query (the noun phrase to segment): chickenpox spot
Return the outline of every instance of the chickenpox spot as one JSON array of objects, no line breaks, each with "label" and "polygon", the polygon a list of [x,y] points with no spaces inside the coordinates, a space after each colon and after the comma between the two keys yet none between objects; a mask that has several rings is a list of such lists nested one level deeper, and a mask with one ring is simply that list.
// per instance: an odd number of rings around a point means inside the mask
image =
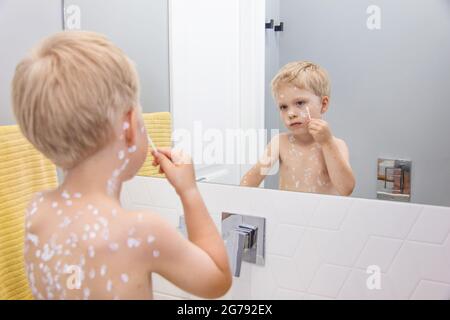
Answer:
[{"label": "chickenpox spot", "polygon": [[109,246],[110,250],[115,252],[116,251],[119,249],[119,245],[116,243],[110,243]]},{"label": "chickenpox spot", "polygon": [[90,290],[89,288],[85,288],[83,291],[84,297],[86,299],[88,299],[90,295]]},{"label": "chickenpox spot", "polygon": [[51,206],[53,207],[51,208],[55,208],[58,207],[58,203],[56,202],[52,202]]},{"label": "chickenpox spot", "polygon": [[95,256],[95,250],[93,246],[92,245],[88,247],[88,253],[90,258],[94,258]]},{"label": "chickenpox spot", "polygon": [[109,280],[108,279],[106,288],[108,292],[111,292],[112,290],[112,282],[113,281]]},{"label": "chickenpox spot", "polygon": [[106,265],[102,265],[100,269],[100,274],[103,278],[105,276],[107,271],[107,267]]},{"label": "chickenpox spot", "polygon": [[121,279],[123,283],[128,283],[129,279],[129,276],[127,274],[123,273],[122,275],[121,273]]},{"label": "chickenpox spot", "polygon": [[128,239],[127,243],[129,248],[136,248],[140,246],[140,241],[138,239],[132,238],[128,238]]},{"label": "chickenpox spot", "polygon": [[34,246],[38,246],[39,242],[39,240],[38,236],[31,233],[28,233],[27,235],[27,239],[32,242]]},{"label": "chickenpox spot", "polygon": [[70,199],[70,194],[65,190],[64,190],[61,195],[64,199]]}]

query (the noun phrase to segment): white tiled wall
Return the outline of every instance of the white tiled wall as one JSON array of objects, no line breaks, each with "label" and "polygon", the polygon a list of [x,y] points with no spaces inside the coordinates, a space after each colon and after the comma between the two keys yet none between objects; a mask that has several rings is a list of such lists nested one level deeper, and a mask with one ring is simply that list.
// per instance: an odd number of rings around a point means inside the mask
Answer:
[{"label": "white tiled wall", "polygon": [[[287,192],[272,190],[208,184],[200,184],[200,189],[210,212],[220,230],[220,219],[222,211],[265,217],[267,226],[266,241],[266,262],[264,266],[257,266],[243,262],[241,276],[235,279],[232,288],[224,298],[231,299],[450,299],[450,208],[432,206]],[[125,207],[152,210],[159,213],[178,227],[179,216],[183,214],[181,205],[171,186],[163,179],[137,177],[124,185],[122,200]],[[155,274],[154,279],[155,299],[196,298],[178,289]],[[371,265],[378,265],[381,271],[381,289],[369,290],[366,284],[369,275],[366,268]]]}]

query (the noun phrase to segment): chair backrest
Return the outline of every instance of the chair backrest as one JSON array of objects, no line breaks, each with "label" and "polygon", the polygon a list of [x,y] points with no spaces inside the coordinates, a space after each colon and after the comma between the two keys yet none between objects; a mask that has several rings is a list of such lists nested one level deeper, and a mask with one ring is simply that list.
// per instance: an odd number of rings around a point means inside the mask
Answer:
[{"label": "chair backrest", "polygon": [[[146,128],[152,140],[157,147],[171,147],[172,141],[171,142],[172,136],[171,137],[172,127],[171,114],[168,112],[160,112],[156,113],[144,113],[143,115]],[[164,177],[164,175],[159,173],[159,168],[152,166],[153,156],[152,157],[150,147],[149,149],[149,153],[146,161],[137,174],[139,176]]]},{"label": "chair backrest", "polygon": [[0,299],[33,299],[25,271],[23,255],[25,209],[34,193],[47,189],[55,188],[58,184],[56,167],[30,144],[21,133],[18,126],[0,126]]}]

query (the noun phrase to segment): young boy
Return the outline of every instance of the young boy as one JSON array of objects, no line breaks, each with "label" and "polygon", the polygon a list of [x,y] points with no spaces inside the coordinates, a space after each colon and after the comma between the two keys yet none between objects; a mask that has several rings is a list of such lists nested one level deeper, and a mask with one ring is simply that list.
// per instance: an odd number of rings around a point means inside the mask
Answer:
[{"label": "young boy", "polygon": [[33,145],[57,165],[67,171],[64,181],[58,189],[44,191],[33,198],[26,214],[25,259],[30,286],[35,297],[39,299],[152,299],[152,273],[158,273],[182,289],[200,297],[215,298],[224,295],[231,286],[231,276],[224,244],[206,208],[195,182],[193,167],[184,156],[181,164],[169,150],[152,150],[155,161],[175,189],[183,205],[189,240],[183,238],[179,232],[155,213],[124,210],[118,200],[122,183],[135,175],[145,160],[148,148],[146,130],[144,126],[139,103],[139,80],[134,66],[124,53],[103,36],[89,32],[63,32],[47,38],[33,50],[31,54],[18,65],[13,82],[13,108],[22,132]]},{"label": "young boy", "polygon": [[242,178],[241,185],[246,186],[258,187],[274,164],[279,160],[280,166],[279,189],[284,190],[349,196],[354,189],[355,181],[349,162],[349,154],[347,146],[344,141],[333,136],[327,122],[322,119],[322,115],[328,110],[330,97],[330,87],[328,75],[320,66],[309,62],[300,61],[286,64],[272,80],[272,91],[279,108],[281,117],[289,132],[274,137],[267,147],[263,156],[257,164]]}]

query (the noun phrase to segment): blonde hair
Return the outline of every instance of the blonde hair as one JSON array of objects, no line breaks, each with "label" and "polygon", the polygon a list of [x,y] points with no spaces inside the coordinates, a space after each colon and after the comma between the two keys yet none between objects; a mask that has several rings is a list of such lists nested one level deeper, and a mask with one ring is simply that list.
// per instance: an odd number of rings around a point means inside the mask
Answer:
[{"label": "blonde hair", "polygon": [[15,116],[23,134],[34,146],[57,165],[66,169],[71,168],[84,159],[103,147],[115,137],[114,125],[122,115],[135,107],[139,107],[139,79],[133,62],[117,47],[104,36],[93,32],[73,31],[64,31],[56,34],[45,39],[33,49],[29,56],[22,60],[17,67],[12,84],[12,103]]},{"label": "blonde hair", "polygon": [[299,88],[310,90],[317,96],[321,97],[327,96],[329,97],[331,93],[330,82],[327,72],[320,66],[311,62],[305,61],[298,61],[289,63],[282,67],[273,79],[271,83],[273,96],[276,97],[278,91],[281,85],[288,84],[292,84]]}]

